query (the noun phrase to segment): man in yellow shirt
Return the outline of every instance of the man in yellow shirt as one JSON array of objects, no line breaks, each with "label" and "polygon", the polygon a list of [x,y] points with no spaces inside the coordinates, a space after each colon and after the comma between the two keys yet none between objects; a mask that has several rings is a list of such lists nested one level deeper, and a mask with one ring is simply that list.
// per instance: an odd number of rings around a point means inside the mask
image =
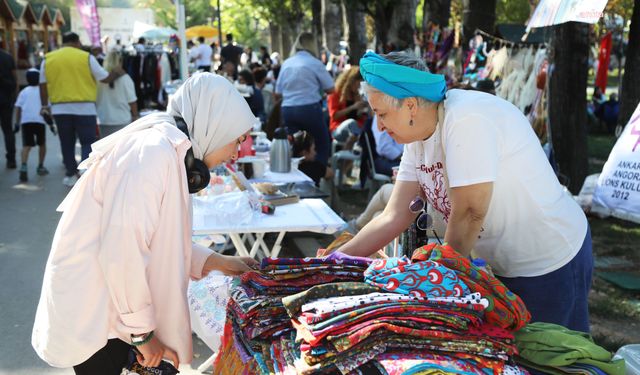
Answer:
[{"label": "man in yellow shirt", "polygon": [[57,124],[66,172],[63,182],[66,186],[73,186],[78,179],[77,163],[75,157],[75,150],[76,138],[80,140],[82,151],[82,160],[87,158],[91,150],[91,144],[97,140],[97,114],[96,110],[97,82],[110,83],[125,73],[121,66],[110,73],[102,68],[94,56],[83,50],[78,35],[72,32],[63,35],[63,46],[58,50],[46,54],[40,69],[40,95],[42,107],[42,114],[53,115]]}]

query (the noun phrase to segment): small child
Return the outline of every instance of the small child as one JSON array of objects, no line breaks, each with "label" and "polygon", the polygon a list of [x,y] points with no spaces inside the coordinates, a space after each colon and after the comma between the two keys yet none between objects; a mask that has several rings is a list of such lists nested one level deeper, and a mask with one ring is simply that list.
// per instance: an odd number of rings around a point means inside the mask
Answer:
[{"label": "small child", "polygon": [[305,158],[300,163],[298,169],[311,178],[317,187],[319,185],[321,178],[328,179],[333,178],[334,174],[332,168],[323,164],[315,159],[316,155],[314,138],[309,132],[303,131],[299,131],[292,135],[292,151],[293,157],[301,157]]},{"label": "small child", "polygon": [[19,94],[16,103],[16,132],[22,127],[22,140],[23,144],[22,155],[22,164],[19,173],[19,180],[25,183],[28,179],[27,166],[28,155],[32,147],[39,146],[39,162],[37,170],[37,174],[41,176],[49,174],[49,172],[43,165],[46,152],[45,123],[45,119],[40,115],[41,105],[39,87],[39,70],[31,68],[27,71],[26,76],[28,84]]}]

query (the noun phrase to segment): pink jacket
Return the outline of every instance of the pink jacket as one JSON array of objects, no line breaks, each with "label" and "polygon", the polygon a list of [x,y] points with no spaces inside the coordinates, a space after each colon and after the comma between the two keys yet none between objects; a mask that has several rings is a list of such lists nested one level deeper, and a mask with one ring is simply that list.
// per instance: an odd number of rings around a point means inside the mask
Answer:
[{"label": "pink jacket", "polygon": [[82,363],[105,345],[109,338],[119,338],[129,343],[131,334],[138,334],[154,330],[156,335],[163,343],[177,352],[181,363],[190,363],[192,358],[192,341],[188,304],[186,295],[189,277],[200,278],[204,263],[211,250],[191,244],[191,206],[183,160],[190,143],[185,135],[173,125],[162,123],[136,133],[115,147],[96,164],[88,169],[58,208],[63,213],[55,233],[50,254],[45,271],[41,296],[37,310],[32,336],[32,344],[39,356],[54,367],[69,367]]}]

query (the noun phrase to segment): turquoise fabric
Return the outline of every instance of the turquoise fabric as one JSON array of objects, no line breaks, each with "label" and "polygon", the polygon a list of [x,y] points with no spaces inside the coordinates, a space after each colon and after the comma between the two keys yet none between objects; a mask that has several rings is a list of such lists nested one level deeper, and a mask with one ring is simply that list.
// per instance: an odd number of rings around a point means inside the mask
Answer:
[{"label": "turquoise fabric", "polygon": [[363,79],[370,85],[386,94],[399,99],[410,97],[420,97],[432,102],[439,102],[444,99],[446,91],[446,81],[444,75],[434,74],[427,72],[396,64],[388,60],[373,52],[367,52],[360,61],[360,69]]}]

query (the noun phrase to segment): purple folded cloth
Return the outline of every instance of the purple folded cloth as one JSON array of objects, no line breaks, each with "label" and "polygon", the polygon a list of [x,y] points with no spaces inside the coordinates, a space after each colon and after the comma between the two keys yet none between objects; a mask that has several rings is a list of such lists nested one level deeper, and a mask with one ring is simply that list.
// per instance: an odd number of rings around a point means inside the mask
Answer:
[{"label": "purple folded cloth", "polygon": [[325,257],[319,258],[264,258],[261,263],[261,269],[274,265],[299,265],[322,264],[326,264],[330,265],[334,264],[339,265],[347,265],[367,267],[371,264],[373,260],[368,258],[352,256],[339,252],[335,252]]}]

